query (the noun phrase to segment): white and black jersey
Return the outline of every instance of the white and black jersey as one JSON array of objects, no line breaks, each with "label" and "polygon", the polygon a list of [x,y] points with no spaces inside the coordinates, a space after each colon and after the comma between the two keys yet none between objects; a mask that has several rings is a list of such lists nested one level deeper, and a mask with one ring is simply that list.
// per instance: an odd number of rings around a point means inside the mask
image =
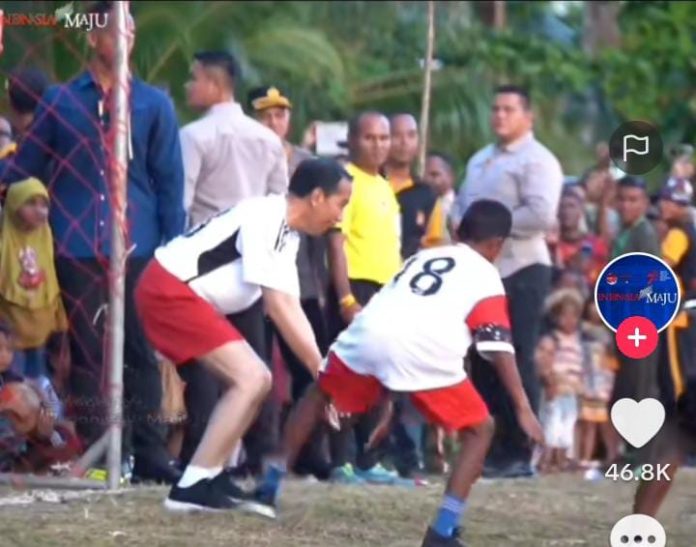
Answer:
[{"label": "white and black jersey", "polygon": [[226,315],[242,311],[250,307],[261,295],[261,287],[267,287],[299,297],[299,288],[296,259],[299,242],[299,235],[289,228],[286,222],[287,204],[285,196],[271,195],[244,200],[233,208],[220,213],[163,246],[155,252],[156,259],[166,270],[190,286],[193,291],[211,304],[221,313]]},{"label": "white and black jersey", "polygon": [[398,274],[378,292],[338,337],[330,349],[353,371],[366,376],[373,376],[391,390],[408,392],[442,388],[463,381],[467,376],[462,362],[472,343],[483,354],[502,351],[514,353],[511,337],[507,301],[503,284],[495,266],[468,245],[456,244],[423,250],[408,259]]}]

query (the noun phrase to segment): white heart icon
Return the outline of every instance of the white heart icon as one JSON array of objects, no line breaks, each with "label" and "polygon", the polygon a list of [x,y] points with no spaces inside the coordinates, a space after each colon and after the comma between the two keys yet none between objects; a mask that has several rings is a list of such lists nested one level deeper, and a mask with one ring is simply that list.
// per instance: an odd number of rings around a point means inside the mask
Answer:
[{"label": "white heart icon", "polygon": [[665,411],[663,406],[657,399],[651,398],[644,399],[639,402],[629,398],[623,398],[616,402],[611,408],[611,419],[614,426],[621,436],[629,443],[636,448],[640,448],[649,442],[660,431],[665,419]]}]

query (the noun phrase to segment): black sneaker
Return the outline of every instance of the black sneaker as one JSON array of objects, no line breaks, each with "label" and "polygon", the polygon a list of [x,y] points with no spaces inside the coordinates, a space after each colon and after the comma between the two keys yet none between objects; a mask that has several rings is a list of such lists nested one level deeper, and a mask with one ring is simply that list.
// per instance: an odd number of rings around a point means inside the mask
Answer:
[{"label": "black sneaker", "polygon": [[425,536],[421,547],[467,547],[459,538],[460,534],[460,529],[456,528],[452,536],[448,538],[440,535],[431,527],[429,527]]},{"label": "black sneaker", "polygon": [[230,469],[226,469],[212,480],[214,487],[219,489],[223,492],[231,499],[239,504],[237,508],[241,511],[248,513],[265,517],[271,519],[276,519],[276,514],[275,501],[268,496],[261,495],[259,488],[250,492],[243,489],[234,482],[234,472]]},{"label": "black sneaker", "polygon": [[240,502],[233,499],[221,488],[219,484],[214,484],[212,480],[208,479],[203,479],[192,485],[184,488],[174,485],[171,489],[169,495],[164,503],[164,507],[169,511],[186,513],[202,511],[203,512],[221,512],[235,509],[239,507]]},{"label": "black sneaker", "polygon": [[230,470],[226,469],[211,480],[212,486],[222,492],[233,501],[239,504],[241,502],[253,499],[253,492],[249,492],[237,485],[234,479],[234,475]]}]

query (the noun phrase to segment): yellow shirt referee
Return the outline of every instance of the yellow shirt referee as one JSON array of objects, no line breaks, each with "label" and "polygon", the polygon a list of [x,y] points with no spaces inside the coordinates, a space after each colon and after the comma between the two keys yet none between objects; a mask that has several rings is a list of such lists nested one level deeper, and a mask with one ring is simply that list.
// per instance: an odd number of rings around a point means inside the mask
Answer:
[{"label": "yellow shirt referee", "polygon": [[[355,314],[386,283],[397,273],[401,266],[400,245],[400,217],[399,206],[391,186],[379,173],[379,169],[386,160],[390,145],[389,121],[381,114],[367,111],[350,122],[348,140],[351,162],[345,167],[353,177],[353,188],[350,201],[344,211],[341,223],[329,236],[329,268],[339,312],[344,324],[349,323]],[[335,335],[340,328],[334,325],[331,329]]]}]

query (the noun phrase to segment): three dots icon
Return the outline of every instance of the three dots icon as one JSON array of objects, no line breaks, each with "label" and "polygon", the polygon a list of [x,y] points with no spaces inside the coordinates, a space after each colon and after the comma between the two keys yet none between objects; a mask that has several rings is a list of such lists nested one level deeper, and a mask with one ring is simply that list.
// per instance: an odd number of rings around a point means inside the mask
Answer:
[{"label": "three dots icon", "polygon": [[611,547],[666,547],[666,534],[664,529],[660,523],[655,519],[647,515],[639,514],[632,514],[624,517],[618,521],[612,530],[610,537],[610,543]]}]

